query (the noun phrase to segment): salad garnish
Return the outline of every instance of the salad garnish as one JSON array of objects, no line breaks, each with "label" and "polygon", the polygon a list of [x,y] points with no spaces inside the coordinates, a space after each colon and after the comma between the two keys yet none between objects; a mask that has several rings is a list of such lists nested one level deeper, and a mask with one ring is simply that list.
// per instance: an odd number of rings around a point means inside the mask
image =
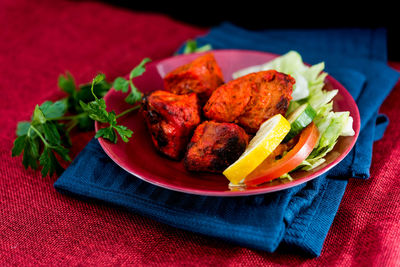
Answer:
[{"label": "salad garnish", "polygon": [[[271,61],[264,64],[249,67],[238,71],[233,74],[233,78],[237,78],[252,72],[273,69],[290,75],[295,78],[296,82],[293,88],[292,99],[285,117],[290,118],[298,107],[310,106],[315,111],[307,113],[316,113],[312,120],[318,128],[319,136],[317,143],[311,153],[296,169],[311,170],[325,162],[324,158],[333,148],[337,142],[340,136],[353,136],[355,133],[353,129],[353,119],[348,111],[340,112],[333,111],[333,99],[339,91],[337,89],[331,90],[324,90],[325,83],[324,82],[328,73],[324,72],[325,65],[324,62],[309,66],[304,63],[300,54],[294,50],[278,57]],[[290,178],[290,175],[286,174],[281,177]]]}]

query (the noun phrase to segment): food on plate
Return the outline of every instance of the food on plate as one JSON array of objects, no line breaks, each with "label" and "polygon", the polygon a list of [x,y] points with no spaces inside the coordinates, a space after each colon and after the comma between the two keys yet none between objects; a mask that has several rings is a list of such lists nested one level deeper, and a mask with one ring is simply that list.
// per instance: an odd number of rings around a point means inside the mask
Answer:
[{"label": "food on plate", "polygon": [[277,114],[263,123],[256,135],[252,138],[243,154],[231,165],[222,172],[232,184],[240,184],[246,176],[247,176],[269,156],[278,146],[282,142],[286,135],[290,130],[290,124],[281,114]]},{"label": "food on plate", "polygon": [[297,52],[290,52],[262,65],[254,66],[235,72],[231,81],[224,83],[221,70],[218,66],[212,53],[203,54],[191,62],[176,69],[164,77],[165,90],[153,92],[144,98],[142,110],[154,144],[159,151],[174,159],[179,159],[184,155],[183,164],[188,171],[222,173],[234,185],[256,186],[277,178],[291,178],[290,173],[296,170],[311,170],[325,161],[324,157],[331,151],[340,136],[355,135],[352,126],[352,119],[349,112],[333,112],[333,98],[338,90],[324,90],[325,80],[327,73],[323,72],[324,64],[320,63],[312,66],[306,66]]},{"label": "food on plate", "polygon": [[316,115],[316,113],[314,109],[309,105],[311,104],[306,103],[297,108],[297,109],[288,115],[287,118],[291,126],[291,128],[289,132],[286,136],[283,142],[286,142],[293,139],[296,136],[308,125],[312,122]]},{"label": "food on plate", "polygon": [[204,107],[204,113],[207,118],[224,122],[233,122],[237,123],[250,133],[256,133],[262,123],[277,114],[285,115],[292,97],[291,97],[293,85],[295,84],[295,80],[289,75],[272,70],[268,70],[249,74],[231,81],[221,86],[214,91]]},{"label": "food on plate", "polygon": [[[353,120],[349,112],[337,112],[333,111],[333,99],[339,90],[324,90],[325,83],[325,79],[328,74],[324,71],[324,62],[310,66],[303,63],[301,55],[294,51],[289,51],[288,53],[264,64],[249,67],[238,71],[232,74],[234,79],[239,79],[252,73],[273,70],[291,75],[296,81],[293,87],[293,98],[290,102],[289,107],[285,115],[288,118],[291,128],[287,135],[271,156],[266,159],[250,174],[246,177],[242,177],[244,184],[254,186],[271,180],[276,178],[283,177],[291,179],[290,172],[301,169],[308,171],[313,169],[325,162],[325,157],[333,148],[337,142],[340,136],[352,136],[355,134],[352,126]],[[311,131],[310,128],[316,128],[318,131],[318,136],[316,130]]]},{"label": "food on plate", "polygon": [[319,137],[319,133],[318,129],[312,121],[302,130],[300,135],[296,138],[290,139],[294,142],[283,143],[278,146],[270,156],[259,165],[244,179],[243,183],[248,186],[257,185],[272,180],[285,174],[295,169],[309,156],[317,142]]},{"label": "food on plate", "polygon": [[182,157],[193,132],[197,125],[201,122],[200,115],[200,108],[197,95],[194,93],[183,95],[177,95],[163,90],[159,90],[151,93],[143,98],[142,112],[151,136],[153,143],[158,151],[171,158],[177,160]]},{"label": "food on plate", "polygon": [[176,94],[181,94],[194,93],[198,94],[199,98],[202,103],[205,103],[215,89],[224,83],[223,74],[214,57],[213,53],[207,53],[186,64],[177,68],[169,73],[164,78],[164,86],[166,90]]},{"label": "food on plate", "polygon": [[211,121],[205,121],[197,127],[189,144],[187,150],[184,160],[185,167],[191,171],[201,171],[221,173],[225,169],[236,160],[237,160],[247,147],[249,138],[245,131],[238,125],[231,123],[222,123]]}]

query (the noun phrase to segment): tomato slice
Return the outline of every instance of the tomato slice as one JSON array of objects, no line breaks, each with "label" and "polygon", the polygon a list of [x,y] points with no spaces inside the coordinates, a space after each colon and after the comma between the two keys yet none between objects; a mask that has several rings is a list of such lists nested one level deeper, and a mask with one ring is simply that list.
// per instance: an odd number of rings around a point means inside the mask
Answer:
[{"label": "tomato slice", "polygon": [[285,155],[281,159],[273,161],[267,159],[260,164],[257,168],[244,179],[244,183],[248,186],[255,186],[260,184],[274,179],[279,177],[288,172],[294,169],[309,156],[317,142],[319,137],[319,133],[318,129],[312,121],[306,128],[304,128],[300,134],[299,139],[296,145]]}]

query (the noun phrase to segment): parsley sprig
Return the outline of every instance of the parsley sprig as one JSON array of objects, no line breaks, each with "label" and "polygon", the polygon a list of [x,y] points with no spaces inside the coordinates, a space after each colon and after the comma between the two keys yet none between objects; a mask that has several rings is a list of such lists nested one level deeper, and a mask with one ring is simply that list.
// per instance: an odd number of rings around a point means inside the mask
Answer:
[{"label": "parsley sprig", "polygon": [[71,116],[67,116],[59,119],[65,119],[69,121],[67,127],[70,132],[76,125],[80,131],[89,131],[94,130],[94,122],[82,108],[80,104],[81,101],[87,103],[95,99],[92,91],[93,89],[94,94],[101,98],[109,91],[113,84],[108,82],[104,79],[94,84],[92,90],[92,83],[85,83],[78,86],[76,84],[73,76],[68,72],[66,72],[65,75],[60,75],[58,79],[58,87],[68,95],[65,100],[67,103],[67,113],[72,114]]},{"label": "parsley sprig", "polygon": [[131,90],[129,94],[125,99],[126,103],[133,104],[137,102],[141,99],[143,95],[133,83],[133,78],[135,78],[141,75],[145,72],[145,64],[151,61],[149,58],[145,58],[134,68],[133,68],[129,75],[129,79],[127,79],[123,77],[117,77],[114,81],[113,86],[116,91],[121,91],[125,93],[129,91],[130,88]]},{"label": "parsley sprig", "polygon": [[[95,99],[87,104],[80,100],[80,104],[82,108],[88,115],[92,119],[96,121],[100,122],[104,124],[108,124],[108,127],[105,127],[98,130],[95,136],[95,138],[103,137],[115,143],[117,142],[117,138],[116,131],[124,142],[128,142],[130,137],[132,136],[133,132],[125,126],[117,124],[117,118],[123,115],[127,114],[127,111],[132,111],[140,107],[140,105],[136,105],[136,106],[125,111],[117,116],[114,111],[108,112],[106,109],[106,104],[104,99],[102,98],[99,99],[96,95],[93,90],[94,85],[104,80],[105,78],[104,74],[98,74],[93,80],[92,84],[91,91]],[[135,102],[139,101],[142,97],[141,96]]]},{"label": "parsley sprig", "polygon": [[[56,120],[65,114],[67,108],[65,100],[55,102],[47,101],[40,105],[36,105],[33,113],[31,122],[20,122],[17,127],[17,137],[14,142],[14,146],[12,150],[12,156],[17,156],[23,153],[23,158],[22,162],[25,168],[31,168],[36,170],[38,167],[38,163],[43,166],[41,172],[43,176],[56,174],[59,175],[64,170],[58,161],[56,155],[60,157],[65,161],[71,161],[69,154],[69,150],[65,147],[70,146],[70,142],[68,134],[64,129],[63,125]],[[40,155],[40,143],[42,143],[43,149]]]},{"label": "parsley sprig", "polygon": [[202,46],[199,47],[197,41],[195,40],[189,39],[185,44],[182,52],[183,54],[187,54],[199,52],[203,52],[211,50],[212,48],[211,44],[206,44]]},{"label": "parsley sprig", "polygon": [[[69,149],[72,146],[69,135],[71,130],[77,127],[79,130],[86,131],[94,129],[94,121],[100,122],[103,126],[95,133],[95,138],[101,137],[116,143],[118,139],[117,133],[124,142],[128,142],[133,133],[130,129],[117,123],[117,119],[139,108],[143,94],[139,91],[133,83],[132,79],[143,74],[145,70],[145,64],[151,60],[146,58],[130,72],[129,79],[124,82],[122,77],[117,78],[113,83],[107,82],[104,74],[99,74],[93,79],[91,83],[87,83],[77,86],[72,75],[68,72],[64,75],[60,75],[58,79],[58,85],[68,96],[55,102],[50,101],[46,101],[40,105],[36,105],[31,117],[31,121],[23,121],[18,123],[12,153],[13,158],[22,154],[22,163],[25,168],[31,168],[35,170],[41,167],[41,173],[43,177],[54,174],[59,175],[63,172],[62,162],[70,162]],[[113,111],[108,113],[106,104],[103,97],[110,89],[114,85],[115,89],[124,92],[128,92],[130,86],[131,91],[125,100],[134,106],[118,114]]]}]

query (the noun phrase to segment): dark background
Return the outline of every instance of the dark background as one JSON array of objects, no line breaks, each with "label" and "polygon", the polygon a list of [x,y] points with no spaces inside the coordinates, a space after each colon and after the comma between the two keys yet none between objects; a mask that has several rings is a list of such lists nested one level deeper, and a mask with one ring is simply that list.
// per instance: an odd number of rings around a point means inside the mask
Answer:
[{"label": "dark background", "polygon": [[286,1],[260,1],[256,2],[250,1],[233,1],[224,3],[220,1],[200,1],[196,2],[190,1],[180,3],[169,1],[159,2],[145,1],[103,0],[110,4],[139,11],[162,13],[182,22],[203,27],[210,27],[215,26],[224,21],[229,21],[234,24],[245,28],[252,29],[309,28],[343,28],[347,27],[368,28],[387,28],[388,54],[389,60],[400,61],[400,43],[399,39],[400,13],[398,6],[394,0],[389,3],[382,1],[367,1],[359,3],[352,1],[322,1],[316,2],[303,0],[294,2]]}]

